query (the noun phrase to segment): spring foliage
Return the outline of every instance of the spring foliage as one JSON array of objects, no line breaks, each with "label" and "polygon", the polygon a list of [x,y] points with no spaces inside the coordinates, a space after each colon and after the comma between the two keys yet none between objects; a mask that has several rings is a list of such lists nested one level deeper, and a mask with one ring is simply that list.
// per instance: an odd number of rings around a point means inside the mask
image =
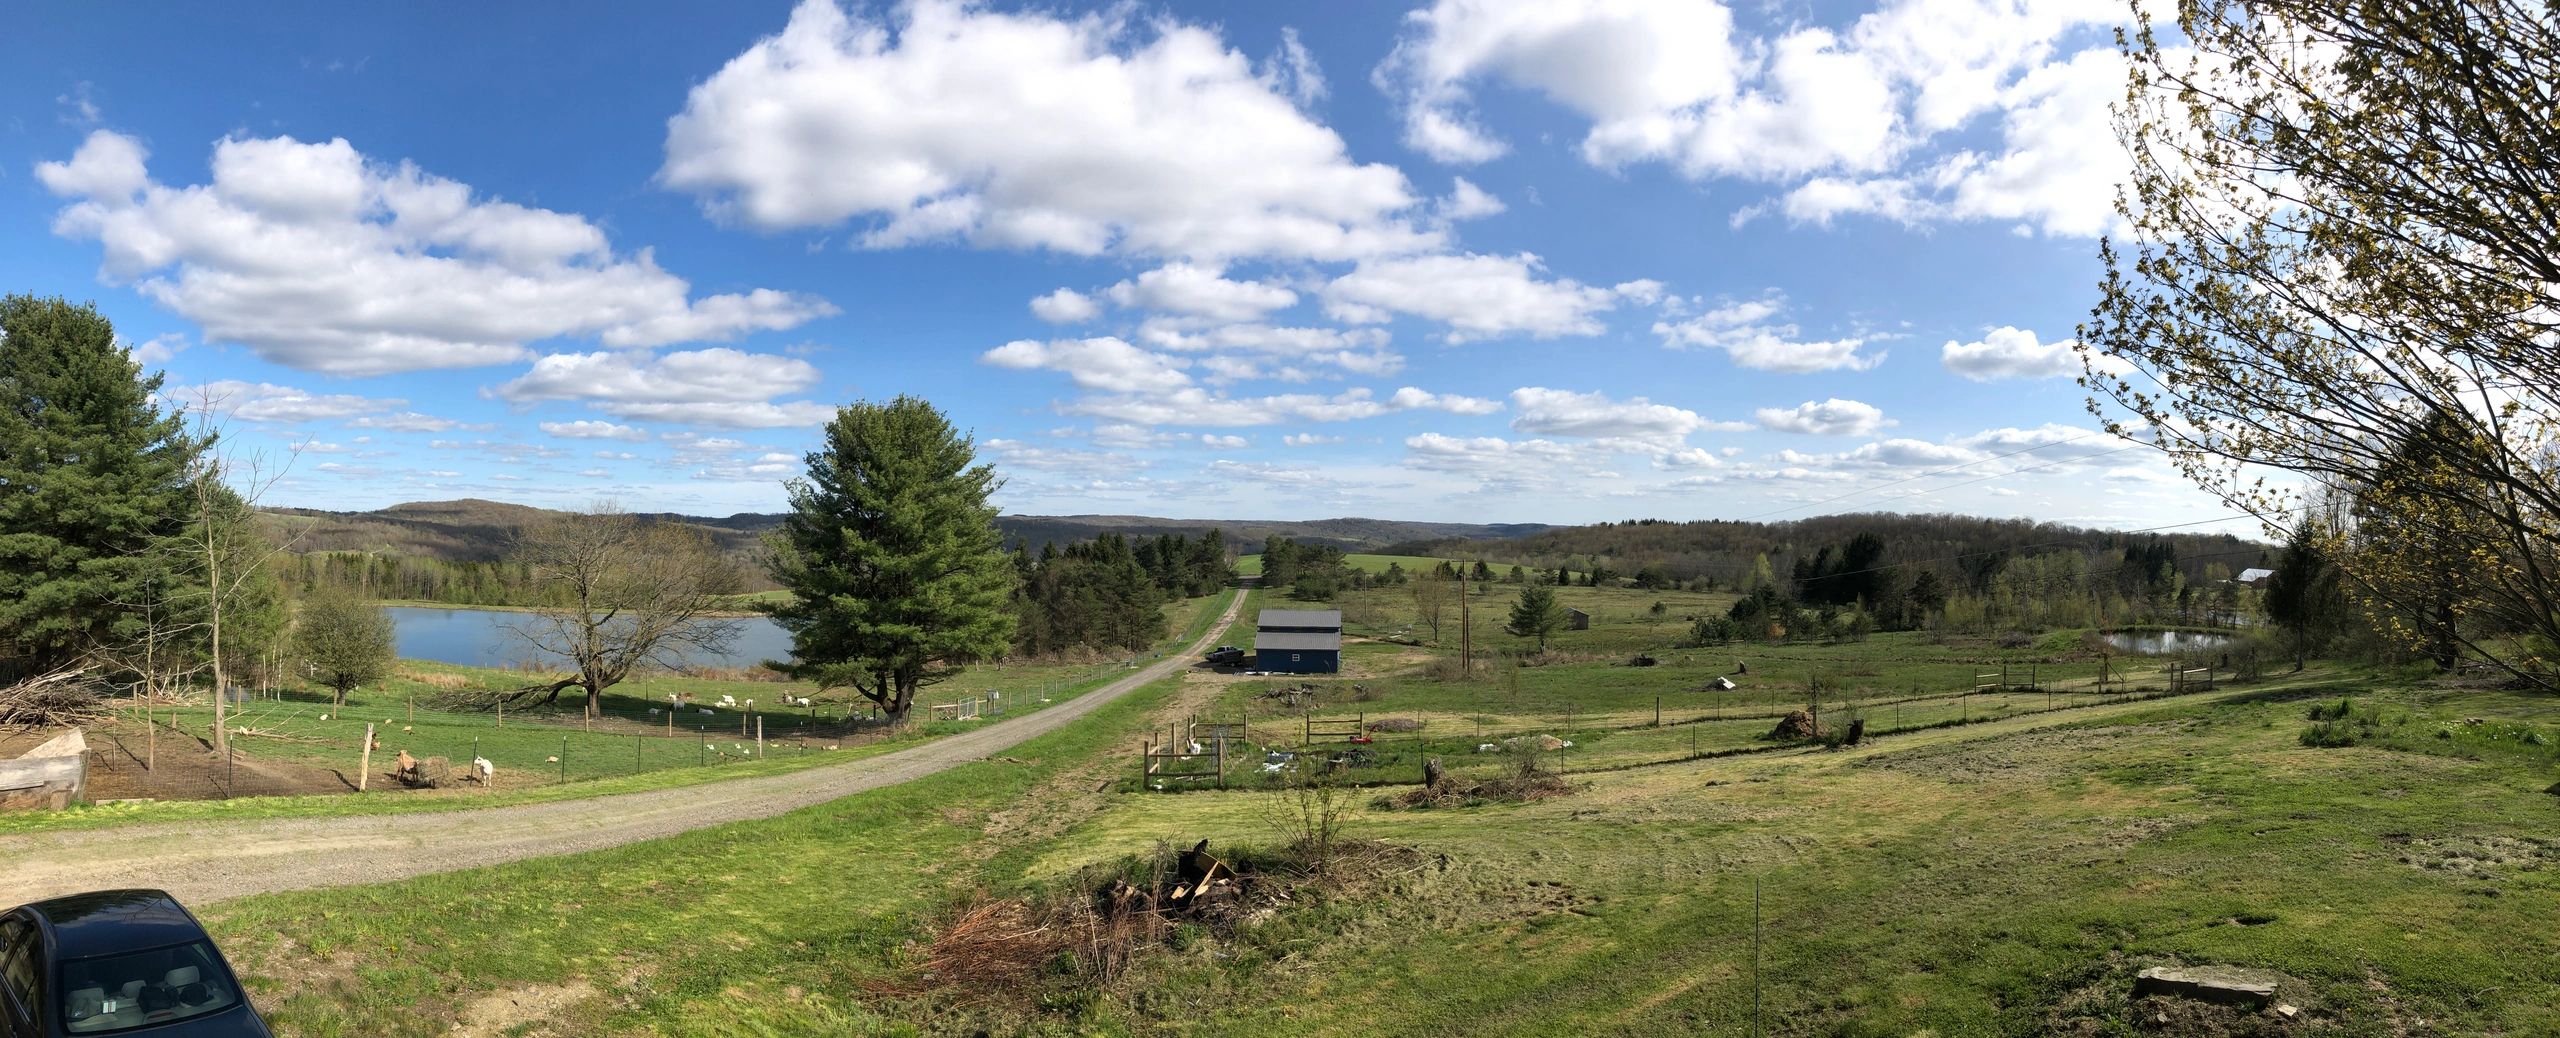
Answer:
[{"label": "spring foliage", "polygon": [[[2358,529],[2345,531],[2337,562],[2383,628],[2444,663],[2458,646],[2550,690],[2560,685],[2535,647],[2560,640],[2560,302],[2560,170],[2548,158],[2560,152],[2560,9],[2538,0],[2334,4],[2309,0],[2177,0],[2174,37],[2143,23],[2125,43],[2132,75],[2118,121],[2133,167],[2119,205],[2131,234],[2104,247],[2103,299],[2080,334],[2093,408],[2116,429],[2156,437],[2199,485],[2279,529],[2299,512],[2299,495],[2267,470],[2294,472],[2354,496]],[[2442,584],[2449,563],[2464,585],[2452,594]]]}]

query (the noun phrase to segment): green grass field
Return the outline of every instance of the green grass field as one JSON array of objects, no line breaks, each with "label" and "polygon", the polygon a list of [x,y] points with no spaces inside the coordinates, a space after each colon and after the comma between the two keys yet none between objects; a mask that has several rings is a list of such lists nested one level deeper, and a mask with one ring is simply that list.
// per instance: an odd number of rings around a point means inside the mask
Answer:
[{"label": "green grass field", "polygon": [[[1426,572],[1443,560],[1425,557],[1351,553],[1344,556],[1345,564],[1351,569],[1374,574],[1384,572],[1391,563],[1401,567],[1407,573]],[[1262,572],[1262,556],[1257,553],[1239,556],[1236,560],[1237,573],[1244,576],[1259,576]]]},{"label": "green grass field", "polygon": [[[1755,997],[1767,1035],[2560,1034],[2560,839],[2550,835],[2560,763],[2560,704],[2334,663],[2205,692],[2098,696],[2087,640],[2072,632],[1982,645],[1895,634],[1835,645],[1742,646],[1631,668],[1617,654],[1666,644],[1647,592],[1576,590],[1596,622],[1549,664],[1467,681],[1432,677],[1449,648],[1355,640],[1347,673],[1307,712],[1275,707],[1255,693],[1289,681],[1196,675],[1157,684],[1073,727],[990,761],[789,815],[626,848],[375,886],[240,899],[207,912],[285,1034],[425,1036],[454,1026],[569,1034],[1691,1035],[1751,1033]],[[1352,779],[1401,784],[1354,792],[1348,836],[1406,849],[1338,888],[1306,887],[1232,932],[1184,931],[1104,978],[1060,968],[996,986],[922,984],[932,936],[958,905],[1028,892],[1080,900],[1091,871],[1206,838],[1224,854],[1269,860],[1280,795],[1252,789],[1135,792],[1134,741],[1172,720],[1254,711],[1255,736],[1286,744],[1308,716],[1420,717],[1423,732],[1379,734]],[[1567,773],[1569,795],[1523,804],[1391,810],[1433,752],[1465,775],[1509,766],[1473,743],[1523,731],[1562,734],[1576,744],[1542,762]],[[2134,973],[2171,963],[2232,965],[2277,973],[2293,1022],[2131,1001]],[[1766,740],[1774,713],[1806,704],[1805,672],[1832,676],[1825,721],[1862,716],[1876,736],[1841,750]],[[1975,667],[2031,662],[2051,691],[1970,694]],[[1366,602],[1374,632],[1411,619]],[[1740,687],[1713,696],[1686,688],[1728,674]]]}]

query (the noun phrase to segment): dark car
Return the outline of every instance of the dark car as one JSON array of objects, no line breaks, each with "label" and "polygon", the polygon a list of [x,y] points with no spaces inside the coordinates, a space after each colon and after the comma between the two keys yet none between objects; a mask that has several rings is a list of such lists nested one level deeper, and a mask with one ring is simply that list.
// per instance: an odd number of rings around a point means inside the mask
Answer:
[{"label": "dark car", "polygon": [[9,1038],[66,1038],[85,1035],[130,1034],[152,1038],[269,1038],[270,1033],[200,923],[168,894],[155,890],[112,890],[71,895],[21,906],[0,916],[0,1035]]}]

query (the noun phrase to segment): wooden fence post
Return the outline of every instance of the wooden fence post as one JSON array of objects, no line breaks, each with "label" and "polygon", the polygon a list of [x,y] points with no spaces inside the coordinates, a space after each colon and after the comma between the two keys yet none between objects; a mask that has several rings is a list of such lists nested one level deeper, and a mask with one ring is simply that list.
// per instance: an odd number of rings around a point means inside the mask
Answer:
[{"label": "wooden fence post", "polygon": [[359,792],[365,792],[369,783],[370,763],[370,756],[375,734],[375,724],[368,722],[366,727],[365,740],[360,757]]}]

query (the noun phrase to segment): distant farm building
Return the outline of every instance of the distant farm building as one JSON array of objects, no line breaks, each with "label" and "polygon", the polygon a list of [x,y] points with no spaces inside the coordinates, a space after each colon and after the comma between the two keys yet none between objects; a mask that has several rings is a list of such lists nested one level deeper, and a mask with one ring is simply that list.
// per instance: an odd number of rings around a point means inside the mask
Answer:
[{"label": "distant farm building", "polygon": [[1256,670],[1284,673],[1339,673],[1342,621],[1339,610],[1292,610],[1266,609],[1259,613],[1255,648]]},{"label": "distant farm building", "polygon": [[2242,571],[2234,578],[2237,583],[2253,587],[2263,587],[2274,574],[2274,570],[2267,568],[2249,568]]},{"label": "distant farm building", "polygon": [[1572,630],[1588,630],[1590,626],[1590,615],[1584,610],[1577,608],[1567,608],[1567,627]]}]

